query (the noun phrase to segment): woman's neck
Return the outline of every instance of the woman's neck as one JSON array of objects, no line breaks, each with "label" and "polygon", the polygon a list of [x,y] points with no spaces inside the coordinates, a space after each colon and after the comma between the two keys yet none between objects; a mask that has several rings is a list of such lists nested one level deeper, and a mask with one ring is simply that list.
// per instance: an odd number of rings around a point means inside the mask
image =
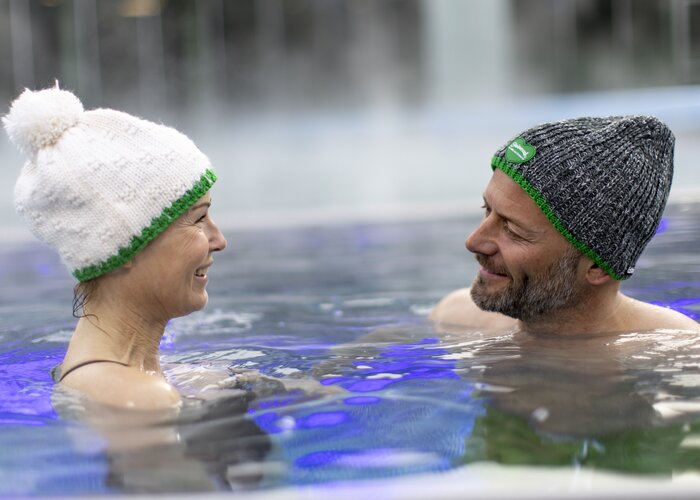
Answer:
[{"label": "woman's neck", "polygon": [[84,313],[77,325],[66,355],[66,360],[78,362],[89,359],[111,359],[121,361],[133,367],[150,372],[161,373],[159,361],[159,346],[167,321],[143,317],[136,308],[123,303],[115,304],[113,300],[99,300],[86,305]]}]

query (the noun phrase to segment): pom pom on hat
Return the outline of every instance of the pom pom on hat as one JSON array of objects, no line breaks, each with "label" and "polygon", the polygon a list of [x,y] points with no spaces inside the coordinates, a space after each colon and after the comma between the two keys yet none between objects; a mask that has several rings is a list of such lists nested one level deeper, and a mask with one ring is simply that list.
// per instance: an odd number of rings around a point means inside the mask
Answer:
[{"label": "pom pom on hat", "polygon": [[85,110],[75,94],[56,88],[37,91],[26,90],[15,100],[3,122],[12,142],[28,157],[15,184],[14,199],[17,210],[37,237],[57,249],[73,275],[81,281],[91,280],[118,268],[134,257],[209,190],[216,180],[210,161],[189,138],[173,129],[115,110],[103,108]]},{"label": "pom pom on hat", "polygon": [[78,123],[84,110],[80,100],[72,93],[61,89],[57,87],[38,91],[25,90],[12,104],[9,112],[2,120],[10,139],[23,154],[34,155],[40,149],[54,145],[66,131]]}]

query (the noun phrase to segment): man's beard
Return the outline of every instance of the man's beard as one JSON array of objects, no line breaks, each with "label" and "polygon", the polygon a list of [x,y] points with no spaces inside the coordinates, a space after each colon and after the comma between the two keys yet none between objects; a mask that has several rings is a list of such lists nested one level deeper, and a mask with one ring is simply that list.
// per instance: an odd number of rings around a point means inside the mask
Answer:
[{"label": "man's beard", "polygon": [[[487,293],[487,284],[479,274],[475,279],[471,288],[471,296],[476,305],[483,310],[497,312],[524,321],[529,321],[570,305],[578,300],[580,294],[576,292],[576,271],[581,254],[573,248],[566,251],[564,255],[541,274],[524,277],[523,281],[516,284],[513,280],[505,289],[495,292]],[[488,264],[488,258],[477,253],[476,257],[480,264],[488,269],[499,273],[504,271],[498,269],[494,271]]]}]

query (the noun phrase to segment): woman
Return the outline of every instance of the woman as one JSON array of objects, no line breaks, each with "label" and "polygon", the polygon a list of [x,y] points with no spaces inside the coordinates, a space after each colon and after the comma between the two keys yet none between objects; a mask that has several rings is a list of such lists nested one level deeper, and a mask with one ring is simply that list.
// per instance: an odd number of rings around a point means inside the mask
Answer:
[{"label": "woman", "polygon": [[37,237],[55,248],[78,281],[75,295],[83,310],[62,363],[55,374],[58,382],[83,393],[95,401],[128,408],[154,409],[178,406],[181,397],[163,376],[157,351],[167,321],[203,308],[207,302],[207,273],[213,261],[213,254],[226,248],[226,240],[208,213],[211,202],[209,190],[216,180],[209,161],[189,139],[173,129],[109,109],[84,110],[77,96],[58,87],[39,91],[25,90],[14,103],[2,121],[10,138],[28,158],[15,186],[15,206]]}]

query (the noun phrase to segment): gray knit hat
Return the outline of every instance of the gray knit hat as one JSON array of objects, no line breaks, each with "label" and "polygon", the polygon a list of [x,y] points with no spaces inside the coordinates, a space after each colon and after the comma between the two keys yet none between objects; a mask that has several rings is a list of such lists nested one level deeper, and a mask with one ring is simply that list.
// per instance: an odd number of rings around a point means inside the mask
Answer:
[{"label": "gray knit hat", "polygon": [[492,168],[502,170],[528,193],[560,233],[575,247],[617,280],[631,277],[638,257],[657,229],[669,194],[673,173],[674,136],[667,126],[654,117],[642,116],[600,118],[588,117],[543,124],[527,130],[500,149],[492,159]]}]

